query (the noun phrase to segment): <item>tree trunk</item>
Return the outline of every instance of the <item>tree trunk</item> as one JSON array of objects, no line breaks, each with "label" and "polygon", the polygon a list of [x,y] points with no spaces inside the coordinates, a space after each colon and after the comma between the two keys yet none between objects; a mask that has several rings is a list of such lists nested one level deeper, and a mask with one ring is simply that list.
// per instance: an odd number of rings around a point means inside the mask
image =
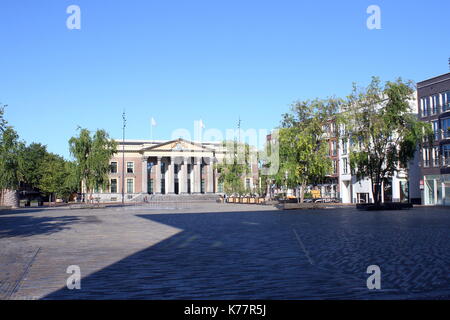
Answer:
[{"label": "tree trunk", "polygon": [[300,203],[303,203],[304,201],[304,197],[306,185],[306,183],[302,183],[301,187],[300,198]]},{"label": "tree trunk", "polygon": [[378,180],[378,177],[376,181],[373,185],[373,192],[374,202],[376,205],[380,205],[381,203],[381,185]]},{"label": "tree trunk", "polygon": [[1,191],[1,205],[6,206],[10,206],[13,208],[18,208],[19,206],[19,200],[18,193],[16,190],[4,189],[2,190]]}]

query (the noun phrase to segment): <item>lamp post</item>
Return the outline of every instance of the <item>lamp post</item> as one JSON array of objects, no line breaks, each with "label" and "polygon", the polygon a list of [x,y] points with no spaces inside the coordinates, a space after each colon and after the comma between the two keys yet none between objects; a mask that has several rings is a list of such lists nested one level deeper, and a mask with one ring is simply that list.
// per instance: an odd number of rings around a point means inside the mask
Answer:
[{"label": "lamp post", "polygon": [[122,115],[123,123],[123,131],[122,150],[122,205],[124,205],[125,186],[125,152],[124,148],[125,142],[125,135],[126,121],[125,110]]},{"label": "lamp post", "polygon": [[287,199],[288,185],[288,172],[286,169],[285,174],[285,199]]}]

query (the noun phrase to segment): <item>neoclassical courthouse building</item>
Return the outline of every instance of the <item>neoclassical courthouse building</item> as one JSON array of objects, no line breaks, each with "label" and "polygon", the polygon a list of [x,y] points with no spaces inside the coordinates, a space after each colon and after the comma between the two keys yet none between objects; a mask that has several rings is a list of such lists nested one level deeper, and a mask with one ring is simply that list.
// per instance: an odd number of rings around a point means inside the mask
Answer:
[{"label": "neoclassical courthouse building", "polygon": [[[93,198],[99,198],[103,202],[113,202],[122,200],[122,187],[125,195],[124,200],[128,202],[133,201],[143,201],[150,199],[149,195],[183,195],[220,194],[224,192],[222,183],[219,183],[219,175],[214,165],[223,161],[226,155],[226,147],[220,142],[192,142],[180,138],[175,140],[165,141],[130,140],[118,141],[118,153],[110,160],[111,169],[109,177],[109,190],[98,190],[93,194]],[[256,163],[252,164],[251,173],[244,178],[245,186],[251,190],[258,185],[258,167]]]}]

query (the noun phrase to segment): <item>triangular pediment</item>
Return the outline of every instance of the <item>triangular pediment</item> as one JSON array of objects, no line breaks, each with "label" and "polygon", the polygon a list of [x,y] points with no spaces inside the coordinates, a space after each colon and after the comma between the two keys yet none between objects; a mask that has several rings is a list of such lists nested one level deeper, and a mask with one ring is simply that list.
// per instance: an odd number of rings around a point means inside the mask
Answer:
[{"label": "triangular pediment", "polygon": [[212,152],[213,150],[198,143],[197,143],[180,138],[181,139],[178,139],[166,142],[146,148],[142,151],[178,151],[183,152],[187,151],[194,152],[196,151],[205,152],[205,151]]}]

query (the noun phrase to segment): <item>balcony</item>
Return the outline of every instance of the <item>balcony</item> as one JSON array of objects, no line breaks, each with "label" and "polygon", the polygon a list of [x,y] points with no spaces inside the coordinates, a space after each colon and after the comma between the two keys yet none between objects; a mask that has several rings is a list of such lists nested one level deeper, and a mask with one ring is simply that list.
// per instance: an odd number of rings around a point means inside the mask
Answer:
[{"label": "balcony", "polygon": [[450,111],[450,102],[447,103],[442,106],[442,112],[445,112]]},{"label": "balcony", "polygon": [[446,158],[443,158],[443,161],[442,162],[444,167],[450,167],[450,157]]},{"label": "balcony", "polygon": [[439,158],[435,159],[433,161],[433,167],[439,167],[440,163]]},{"label": "balcony", "polygon": [[450,139],[450,130],[446,129],[447,130],[438,130],[434,132],[434,137],[435,141],[437,141],[445,139]]}]

